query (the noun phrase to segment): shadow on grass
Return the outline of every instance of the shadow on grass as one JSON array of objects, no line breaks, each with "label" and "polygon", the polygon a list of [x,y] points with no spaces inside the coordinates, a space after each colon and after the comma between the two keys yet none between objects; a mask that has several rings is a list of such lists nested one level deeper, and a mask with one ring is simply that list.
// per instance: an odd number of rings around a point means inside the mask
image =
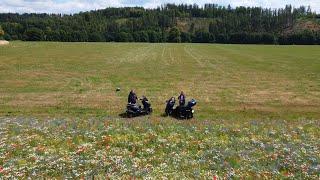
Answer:
[{"label": "shadow on grass", "polygon": [[194,118],[188,119],[184,118],[180,118],[176,116],[172,115],[168,115],[165,113],[161,114],[161,117],[166,118],[170,118],[176,120],[182,121],[185,120],[190,120]]},{"label": "shadow on grass", "polygon": [[127,114],[128,113],[120,113],[118,116],[122,118],[127,118],[125,119],[129,118]]},{"label": "shadow on grass", "polygon": [[161,117],[169,117],[166,113],[162,113],[164,114],[161,114]]}]

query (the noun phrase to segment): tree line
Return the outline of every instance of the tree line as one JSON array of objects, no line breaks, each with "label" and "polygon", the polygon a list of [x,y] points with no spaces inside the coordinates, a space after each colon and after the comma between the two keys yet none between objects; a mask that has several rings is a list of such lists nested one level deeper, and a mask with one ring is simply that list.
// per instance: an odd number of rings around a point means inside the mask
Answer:
[{"label": "tree line", "polygon": [[215,43],[264,44],[320,44],[320,31],[307,30],[296,32],[286,33],[286,30],[292,28],[296,22],[306,19],[319,22],[320,16],[312,12],[310,7],[304,7],[294,8],[290,5],[279,9],[270,9],[258,7],[238,7],[234,8],[216,5],[217,4],[206,4],[201,7],[195,4],[191,5],[183,4],[179,5],[171,4],[167,4],[154,9],[147,9],[140,7],[109,8],[87,12],[82,12],[70,15],[62,14],[37,14],[31,13],[27,14],[5,13],[0,13],[0,25],[5,32],[3,38],[9,40],[40,41],[86,42],[109,42],[113,41],[118,42],[174,42]]}]

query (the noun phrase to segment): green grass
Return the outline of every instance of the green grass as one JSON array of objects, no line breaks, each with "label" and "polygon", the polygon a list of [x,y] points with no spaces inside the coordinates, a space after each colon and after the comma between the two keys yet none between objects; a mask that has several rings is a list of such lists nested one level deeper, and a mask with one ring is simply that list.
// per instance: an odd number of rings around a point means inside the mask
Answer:
[{"label": "green grass", "polygon": [[[216,177],[222,179],[319,179],[320,97],[320,46],[272,46],[197,44],[79,43],[13,42],[8,46],[0,47],[0,179],[54,178],[93,179],[212,179]],[[180,121],[160,116],[164,110],[165,100],[172,96],[177,96],[181,90],[185,91],[188,98],[197,98],[196,117],[189,121]],[[139,95],[147,95],[151,101],[155,112],[152,116],[131,119],[119,118],[119,114],[124,112],[128,90],[135,89]],[[120,92],[115,91],[117,87],[121,88]]]},{"label": "green grass", "polygon": [[[8,46],[0,47],[0,115],[49,116],[116,116],[124,111],[128,91],[132,88],[136,89],[139,96],[144,95],[149,97],[155,110],[154,118],[163,113],[165,100],[172,96],[177,96],[181,90],[185,91],[188,98],[194,98],[198,100],[196,117],[200,119],[275,118],[294,119],[301,118],[320,118],[320,46],[274,46],[198,44],[156,44],[122,43],[60,43],[38,42],[13,42]],[[120,87],[122,92],[115,92],[116,87]]]}]

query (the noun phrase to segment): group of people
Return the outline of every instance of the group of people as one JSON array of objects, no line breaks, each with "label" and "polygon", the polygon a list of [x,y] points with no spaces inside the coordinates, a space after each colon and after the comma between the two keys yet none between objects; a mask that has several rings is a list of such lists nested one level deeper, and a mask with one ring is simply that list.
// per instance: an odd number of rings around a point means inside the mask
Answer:
[{"label": "group of people", "polygon": [[[128,104],[134,105],[138,104],[137,103],[138,98],[134,90],[131,90],[128,96]],[[147,96],[142,96],[142,98],[140,100],[142,101],[143,107],[144,109],[148,109],[150,107],[150,103],[149,103],[147,98],[145,97]]]},{"label": "group of people", "polygon": [[[183,91],[182,90],[179,96],[178,95],[179,106],[181,107],[185,106],[186,101],[186,97]],[[175,97],[171,97],[168,101],[169,102],[172,104],[175,104]]]},{"label": "group of people", "polygon": [[[131,90],[128,96],[128,104],[136,104],[138,99],[138,98],[134,90]],[[185,106],[186,101],[186,97],[183,91],[181,91],[180,95],[178,97],[179,102],[179,106]],[[146,107],[148,100],[145,96],[142,96],[142,103],[144,107]],[[175,101],[175,97],[171,97],[170,101],[176,102]]]},{"label": "group of people", "polygon": [[[175,107],[176,102],[176,98],[172,97],[168,100],[166,102],[165,115],[175,117],[181,119],[188,119],[193,118],[194,109],[193,111],[192,107],[196,105],[196,100],[192,99],[190,101],[186,102],[186,96],[182,90],[179,96],[178,95],[178,100],[179,104]],[[128,96],[128,100],[127,109],[126,111],[127,117],[134,117],[142,115],[148,115],[152,113],[152,110],[151,105],[148,101],[148,99],[144,96],[140,99],[142,103],[143,107],[143,109],[137,102],[138,98],[134,90],[131,90]]]}]

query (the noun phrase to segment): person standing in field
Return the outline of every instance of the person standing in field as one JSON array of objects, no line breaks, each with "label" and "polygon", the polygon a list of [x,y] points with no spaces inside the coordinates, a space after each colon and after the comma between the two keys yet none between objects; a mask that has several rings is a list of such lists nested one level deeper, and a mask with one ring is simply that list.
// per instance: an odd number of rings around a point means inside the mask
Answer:
[{"label": "person standing in field", "polygon": [[178,97],[179,102],[179,106],[185,106],[185,101],[186,97],[183,91],[181,91],[180,95]]},{"label": "person standing in field", "polygon": [[128,103],[131,104],[136,104],[137,103],[137,99],[138,99],[136,94],[134,90],[132,89],[129,94],[128,97]]}]

